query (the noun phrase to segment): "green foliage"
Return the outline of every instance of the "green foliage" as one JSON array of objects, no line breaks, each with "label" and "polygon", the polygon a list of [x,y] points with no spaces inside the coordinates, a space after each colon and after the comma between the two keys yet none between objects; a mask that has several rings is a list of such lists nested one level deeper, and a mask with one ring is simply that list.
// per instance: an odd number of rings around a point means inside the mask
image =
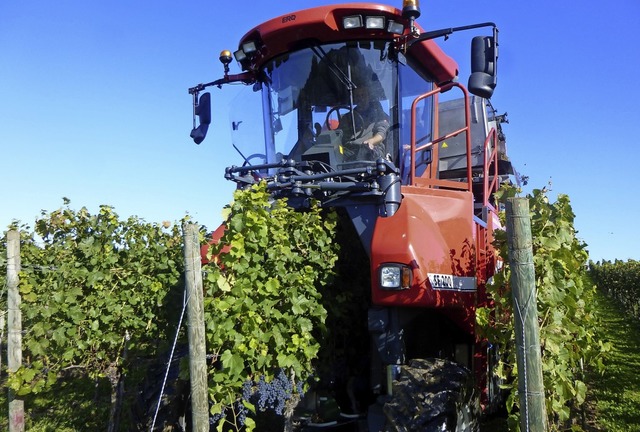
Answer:
[{"label": "green foliage", "polygon": [[640,262],[633,260],[624,261],[616,260],[614,262],[606,261],[595,263],[590,261],[590,274],[595,284],[609,296],[615,299],[621,303],[628,314],[636,318],[640,318]]},{"label": "green foliage", "polygon": [[[178,283],[183,270],[182,243],[179,228],[146,223],[134,217],[121,221],[111,207],[103,206],[95,216],[84,208],[74,212],[66,201],[64,207],[51,213],[43,213],[34,230],[22,226],[20,292],[22,297],[24,366],[9,377],[8,384],[21,395],[35,401],[63,387],[70,372],[85,379],[110,383],[113,389],[122,375],[144,374],[144,360],[158,352],[158,345],[171,338],[167,335],[169,315],[176,314],[168,295]],[[212,404],[211,414],[230,414],[218,426],[240,429],[243,421],[247,430],[255,428],[254,419],[242,417],[256,410],[250,401],[241,397],[243,387],[254,386],[261,379],[268,381],[283,370],[299,390],[313,372],[327,315],[319,290],[329,282],[337,256],[337,248],[331,240],[337,217],[332,213],[322,214],[317,205],[305,212],[292,211],[283,200],[273,202],[262,185],[235,193],[235,201],[228,206],[227,230],[220,244],[211,248],[214,263],[205,268],[205,304],[207,341],[212,360],[209,392]]]},{"label": "green foliage", "polygon": [[[219,244],[213,246],[210,251],[213,263],[206,267],[205,292],[205,310],[207,350],[214,355],[215,367],[210,369],[210,396],[213,403],[212,414],[227,413],[226,420],[232,428],[238,429],[237,415],[245,409],[255,413],[255,407],[241,398],[242,387],[247,383],[254,385],[262,376],[268,383],[282,369],[294,383],[303,383],[313,374],[313,362],[319,351],[318,338],[323,330],[327,312],[321,303],[320,289],[329,281],[337,255],[337,247],[332,241],[332,234],[336,224],[334,213],[322,214],[320,208],[314,205],[309,211],[299,212],[288,207],[285,200],[272,200],[263,183],[235,193],[233,202],[227,207],[228,215],[226,231]],[[248,418],[247,429],[253,429],[254,423]],[[226,246],[228,251],[221,253]]]},{"label": "green foliage", "polygon": [[[550,203],[545,190],[534,190],[529,199],[540,330],[544,381],[549,422],[552,429],[559,429],[568,423],[585,402],[587,389],[584,379],[585,368],[604,369],[603,356],[611,347],[602,341],[597,332],[599,324],[593,308],[595,291],[586,274],[585,267],[588,256],[586,245],[577,239],[573,223],[575,218],[567,195],[559,195],[556,203]],[[514,416],[511,423],[514,428],[517,424],[516,415],[519,402],[517,394],[517,375],[514,346],[512,302],[509,284],[510,274],[506,233],[500,230],[496,235],[496,246],[505,264],[503,271],[496,274],[488,290],[495,303],[495,313],[488,310],[479,310],[478,321],[484,335],[507,349],[505,360],[499,370],[506,382],[509,392],[507,407]],[[514,189],[504,189],[501,196],[514,195]]]},{"label": "green foliage", "polygon": [[43,212],[32,232],[22,229],[21,253],[22,269],[19,286],[22,302],[24,366],[9,377],[8,384],[20,395],[48,391],[67,370],[80,370],[90,379],[108,378],[113,387],[131,364],[139,365],[140,359],[155,354],[159,341],[167,340],[167,296],[171,288],[178,284],[183,265],[180,228],[147,223],[135,216],[122,221],[110,206],[101,206],[98,214],[90,214],[86,207],[74,212],[65,200],[65,207],[50,213]]},{"label": "green foliage", "polygon": [[[105,430],[109,419],[110,395],[110,382],[105,378],[96,380],[90,379],[85,375],[74,374],[58,380],[52,388],[44,390],[36,394],[32,393],[20,397],[24,401],[25,413],[25,429],[30,432],[57,432],[100,431]],[[0,394],[0,430],[8,431],[8,409],[7,392],[3,390]],[[124,428],[120,430],[128,430]]]}]

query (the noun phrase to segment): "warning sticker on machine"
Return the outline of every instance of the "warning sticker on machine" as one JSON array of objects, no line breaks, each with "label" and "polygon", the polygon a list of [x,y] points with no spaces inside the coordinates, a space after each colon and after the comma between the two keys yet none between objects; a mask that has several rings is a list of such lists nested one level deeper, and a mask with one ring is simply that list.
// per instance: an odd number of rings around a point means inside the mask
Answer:
[{"label": "warning sticker on machine", "polygon": [[429,273],[428,278],[431,285],[434,290],[443,290],[466,291],[476,291],[476,279],[473,277],[465,277],[446,274],[441,274]]}]

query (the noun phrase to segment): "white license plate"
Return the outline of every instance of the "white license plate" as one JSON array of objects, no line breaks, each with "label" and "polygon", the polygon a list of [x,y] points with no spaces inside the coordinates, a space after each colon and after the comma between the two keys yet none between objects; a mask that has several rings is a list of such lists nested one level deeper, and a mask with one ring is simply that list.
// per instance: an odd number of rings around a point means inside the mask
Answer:
[{"label": "white license plate", "polygon": [[454,289],[453,276],[445,274],[433,274],[429,273],[428,277],[432,287],[435,289],[439,288],[442,289]]}]

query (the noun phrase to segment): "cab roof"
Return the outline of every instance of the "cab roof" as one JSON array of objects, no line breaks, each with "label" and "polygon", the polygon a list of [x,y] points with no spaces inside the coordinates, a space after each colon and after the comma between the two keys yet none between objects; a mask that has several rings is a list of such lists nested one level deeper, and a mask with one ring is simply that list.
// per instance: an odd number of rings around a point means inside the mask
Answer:
[{"label": "cab roof", "polygon": [[[386,5],[366,3],[348,3],[339,5],[322,6],[298,11],[276,17],[253,28],[240,39],[239,50],[251,41],[256,44],[257,52],[241,63],[244,70],[257,70],[270,60],[280,55],[314,45],[355,40],[381,40],[396,41],[398,48],[402,48],[403,42],[410,41],[409,20],[404,18],[400,9]],[[412,44],[406,53],[409,58],[439,83],[451,81],[458,75],[458,67],[456,62],[441,50],[433,40],[426,40]],[[364,27],[345,29],[343,25],[343,18],[357,15],[364,17],[384,17],[385,29],[368,29]],[[404,25],[403,35],[388,32],[386,27],[390,21]]]}]

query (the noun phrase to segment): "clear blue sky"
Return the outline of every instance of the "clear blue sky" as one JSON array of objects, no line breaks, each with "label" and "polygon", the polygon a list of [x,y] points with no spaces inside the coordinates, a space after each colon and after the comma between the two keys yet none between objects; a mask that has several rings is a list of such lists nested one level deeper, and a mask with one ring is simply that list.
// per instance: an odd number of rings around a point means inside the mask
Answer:
[{"label": "clear blue sky", "polygon": [[[227,109],[237,90],[231,87],[212,90],[214,124],[206,141],[198,147],[190,141],[191,101],[187,87],[223,76],[217,57],[222,49],[236,50],[239,38],[258,23],[281,14],[336,1],[305,0],[255,1],[245,3],[186,0],[143,2],[116,0],[107,2],[28,0],[0,2],[0,150],[3,182],[0,191],[0,226],[5,227],[15,218],[32,225],[41,208],[50,211],[62,206],[62,197],[69,197],[73,208],[85,206],[95,213],[101,203],[114,206],[121,217],[137,215],[151,222],[176,221],[186,214],[213,229],[221,222],[221,209],[230,199],[234,185],[223,179],[224,168],[239,161],[230,144]],[[499,111],[508,111],[510,124],[505,125],[510,156],[517,168],[531,179],[525,192],[551,184],[552,200],[559,192],[570,196],[576,215],[576,226],[593,259],[640,259],[640,198],[635,174],[640,172],[640,140],[637,133],[640,122],[640,2],[636,0],[565,2],[545,0],[534,2],[456,0],[422,1],[420,23],[426,30],[489,21],[496,21],[501,31],[498,87],[492,101]],[[440,45],[461,63],[461,82],[467,81],[470,34],[459,33]],[[401,8],[401,0],[388,3]]]}]

